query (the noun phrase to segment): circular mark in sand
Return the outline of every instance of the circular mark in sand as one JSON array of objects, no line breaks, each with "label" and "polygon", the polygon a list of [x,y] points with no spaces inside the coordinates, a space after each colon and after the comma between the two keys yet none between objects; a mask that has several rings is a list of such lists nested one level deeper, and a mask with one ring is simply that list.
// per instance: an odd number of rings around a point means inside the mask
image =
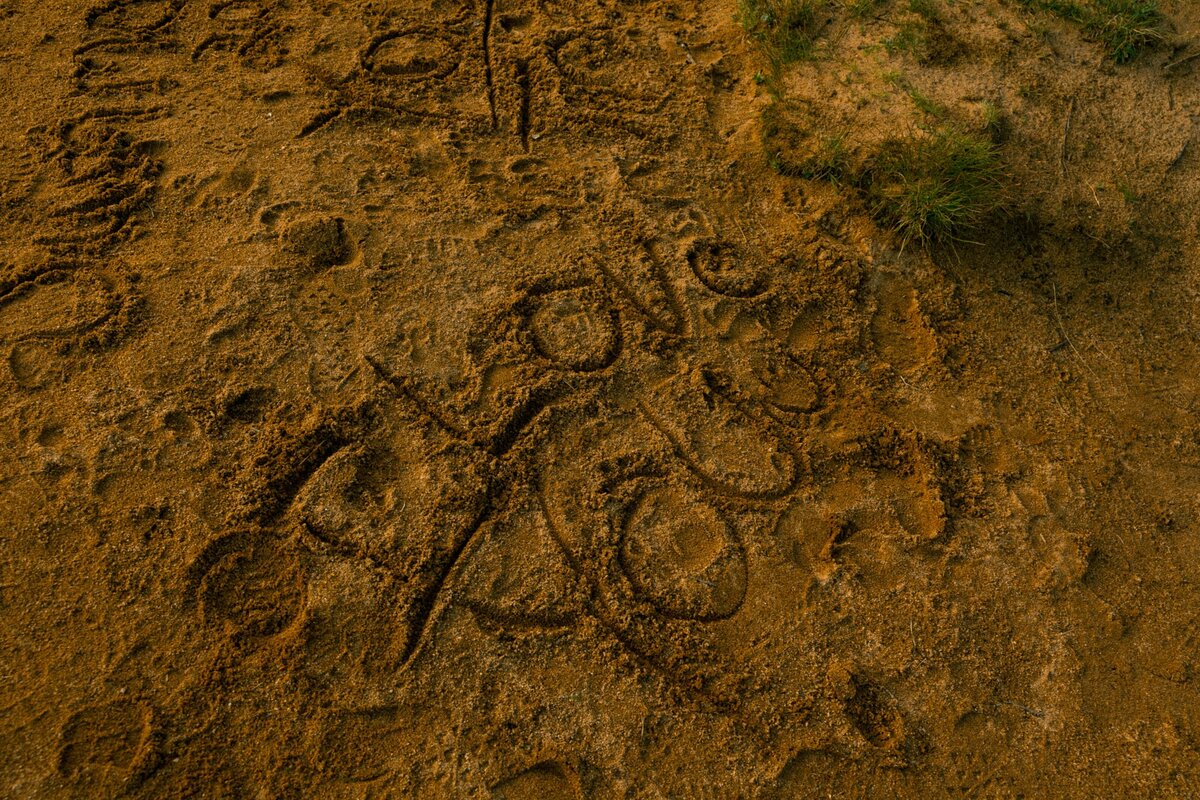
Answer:
[{"label": "circular mark in sand", "polygon": [[362,63],[365,70],[376,74],[408,80],[436,79],[445,77],[454,72],[459,63],[449,45],[434,34],[418,30],[409,30],[384,34],[372,42],[363,55]]},{"label": "circular mark in sand", "polygon": [[58,757],[58,770],[64,777],[76,780],[86,773],[93,771],[127,773],[138,759],[147,749],[150,727],[149,711],[130,700],[118,700],[104,705],[85,708],[71,715],[63,729]]},{"label": "circular mark in sand", "polygon": [[809,412],[817,405],[819,398],[815,384],[807,372],[798,370],[793,374],[789,375],[773,376],[773,380],[766,384],[769,390],[768,402],[781,409],[792,412]]},{"label": "circular mark in sand", "polygon": [[202,569],[207,568],[200,580],[199,597],[205,619],[213,622],[224,623],[238,636],[259,637],[270,636],[284,630],[300,613],[305,603],[305,589],[301,569],[294,555],[288,552],[275,540],[249,542],[247,537],[235,535],[231,538],[222,539],[210,546],[196,564]]},{"label": "circular mark in sand", "polygon": [[687,260],[697,278],[708,288],[717,293],[732,297],[745,298],[760,294],[766,288],[766,278],[756,258],[751,257],[745,250],[723,241],[701,240],[693,244],[687,255]]},{"label": "circular mark in sand", "polygon": [[40,388],[48,382],[54,356],[52,352],[41,344],[34,342],[26,342],[15,345],[10,351],[8,357],[8,366],[10,374],[17,385],[26,389]]},{"label": "circular mark in sand", "polygon": [[747,589],[747,559],[741,543],[715,509],[690,492],[673,486],[651,488],[638,498],[626,521],[620,544],[621,564],[637,592],[667,616],[702,621],[725,619],[733,615],[741,605]]},{"label": "circular mark in sand", "polygon": [[577,287],[539,295],[533,298],[526,322],[535,349],[546,358],[569,369],[580,371],[593,371],[605,368],[615,362],[620,350],[620,329],[616,311],[603,305],[601,299],[586,287]]},{"label": "circular mark in sand", "polygon": [[282,249],[286,262],[307,273],[318,273],[335,266],[345,264],[352,258],[354,249],[343,220],[337,217],[319,216],[299,219],[290,224],[282,233]]},{"label": "circular mark in sand", "polygon": [[765,389],[765,400],[779,409],[790,412],[807,412],[812,410],[818,405],[819,397],[818,388],[810,373],[803,366],[788,358],[770,353],[756,353],[750,357],[749,362],[752,372]]}]

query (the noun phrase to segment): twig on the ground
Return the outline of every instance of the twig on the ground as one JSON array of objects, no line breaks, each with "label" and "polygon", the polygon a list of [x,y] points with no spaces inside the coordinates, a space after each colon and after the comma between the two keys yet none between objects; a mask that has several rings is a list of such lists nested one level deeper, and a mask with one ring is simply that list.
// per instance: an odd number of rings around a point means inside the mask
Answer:
[{"label": "twig on the ground", "polygon": [[1176,67],[1194,60],[1200,57],[1200,50],[1182,57],[1163,66],[1163,70],[1166,71],[1170,70]]},{"label": "twig on the ground", "polygon": [[1060,169],[1065,174],[1068,157],[1068,146],[1070,133],[1076,108],[1076,97],[1072,96],[1070,100],[1067,116],[1065,121],[1060,152]]},{"label": "twig on the ground", "polygon": [[1031,716],[1038,718],[1044,718],[1044,712],[1040,711],[1019,703],[1011,701],[1001,701],[994,704],[998,707],[1001,706],[1010,706],[1019,709]]},{"label": "twig on the ground", "polygon": [[1067,333],[1060,314],[1057,302],[1057,297],[1056,284],[1052,283],[1052,295],[1054,316],[1059,329],[1060,334],[1068,346],[1078,359],[1080,363],[1095,379],[1099,380],[1099,377],[1095,371],[1091,369],[1087,362],[1071,340]]}]

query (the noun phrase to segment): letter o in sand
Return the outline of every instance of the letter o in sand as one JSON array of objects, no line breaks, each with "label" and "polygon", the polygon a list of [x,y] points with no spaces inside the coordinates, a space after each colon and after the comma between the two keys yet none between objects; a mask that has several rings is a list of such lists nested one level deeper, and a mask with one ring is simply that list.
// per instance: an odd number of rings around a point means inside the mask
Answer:
[{"label": "letter o in sand", "polygon": [[619,553],[622,566],[636,592],[666,616],[701,621],[714,621],[732,616],[742,604],[747,589],[747,561],[743,544],[716,509],[688,490],[673,486],[658,486],[646,490],[633,505],[623,529]]}]

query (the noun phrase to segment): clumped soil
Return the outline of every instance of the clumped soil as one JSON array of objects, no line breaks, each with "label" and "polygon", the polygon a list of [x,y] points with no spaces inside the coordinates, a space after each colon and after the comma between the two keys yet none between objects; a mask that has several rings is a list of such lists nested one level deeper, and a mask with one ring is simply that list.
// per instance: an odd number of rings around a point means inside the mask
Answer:
[{"label": "clumped soil", "polygon": [[[681,798],[1197,797],[1200,793],[1200,246],[1200,5],[1162,0],[1161,35],[1118,64],[1093,27],[1017,0],[815,3],[799,42],[771,52],[768,20],[741,20],[734,0],[107,0],[97,3],[0,0],[0,543],[0,794],[6,797]],[[1002,194],[948,242],[906,238],[876,212],[880,156],[926,136],[987,137],[997,157]]]}]

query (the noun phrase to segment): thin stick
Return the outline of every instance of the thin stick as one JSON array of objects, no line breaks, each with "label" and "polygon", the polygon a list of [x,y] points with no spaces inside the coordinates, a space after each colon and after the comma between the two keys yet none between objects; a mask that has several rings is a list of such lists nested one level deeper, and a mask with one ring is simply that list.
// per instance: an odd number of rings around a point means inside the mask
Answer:
[{"label": "thin stick", "polygon": [[734,223],[738,229],[747,247],[751,247],[750,242],[739,220],[735,214],[733,218]]},{"label": "thin stick", "polygon": [[1173,69],[1178,66],[1196,59],[1200,57],[1200,51],[1196,52],[1183,57],[1173,62],[1167,64],[1163,66],[1164,71]]},{"label": "thin stick", "polygon": [[1070,102],[1067,117],[1065,122],[1060,152],[1060,168],[1065,175],[1067,161],[1069,137],[1076,108],[1076,97],[1072,96]]},{"label": "thin stick", "polygon": [[993,704],[997,706],[1010,706],[1019,709],[1029,715],[1038,718],[1044,718],[1044,712],[1040,711],[1019,703],[1006,700]]},{"label": "thin stick", "polygon": [[1079,360],[1082,366],[1098,381],[1099,377],[1091,368],[1071,340],[1067,333],[1058,308],[1057,299],[1056,284],[1052,283],[1053,308],[1055,317],[1060,333],[1067,344]]}]

